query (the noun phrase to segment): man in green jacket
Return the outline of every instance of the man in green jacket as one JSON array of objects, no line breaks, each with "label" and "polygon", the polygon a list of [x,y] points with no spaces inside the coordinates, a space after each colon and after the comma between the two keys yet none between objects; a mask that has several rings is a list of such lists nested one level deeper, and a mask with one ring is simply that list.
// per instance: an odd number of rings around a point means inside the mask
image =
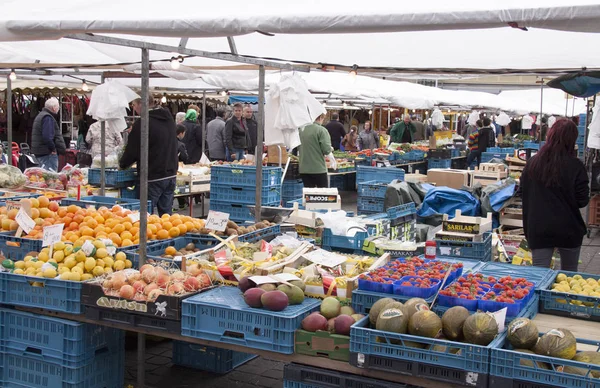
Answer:
[{"label": "man in green jacket", "polygon": [[299,133],[301,144],[299,148],[299,171],[305,188],[328,188],[327,167],[325,157],[329,159],[333,169],[336,169],[336,163],[332,153],[333,150],[329,133],[322,125],[325,115],[323,114],[318,117],[313,124],[300,128]]},{"label": "man in green jacket", "polygon": [[403,121],[396,123],[393,127],[390,132],[391,142],[398,143],[413,143],[413,135],[416,131],[416,126],[411,122],[410,115],[406,114]]}]

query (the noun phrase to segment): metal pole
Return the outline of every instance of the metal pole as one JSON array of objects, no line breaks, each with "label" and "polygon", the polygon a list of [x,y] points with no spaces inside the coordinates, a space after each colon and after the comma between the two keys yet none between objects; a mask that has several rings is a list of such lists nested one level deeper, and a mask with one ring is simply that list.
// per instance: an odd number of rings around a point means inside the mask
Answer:
[{"label": "metal pole", "polygon": [[[540,128],[536,128],[537,130],[541,130],[541,122],[543,113],[543,91],[544,81],[542,77],[541,82],[541,92],[540,109],[539,122],[540,122],[539,126]],[[536,135],[534,132],[534,137],[536,137]]]},{"label": "metal pole", "polygon": [[388,105],[387,126],[388,127],[390,126],[391,122],[391,107],[392,106]]},{"label": "metal pole", "polygon": [[[105,195],[105,159],[105,122],[103,119],[101,122],[101,178],[100,195],[103,196]],[[105,79],[103,74],[101,77],[101,83],[104,83]]]},{"label": "metal pole", "polygon": [[202,154],[205,155],[205,148],[207,136],[206,129],[206,91],[203,91],[202,106]]},{"label": "metal pole", "polygon": [[379,107],[379,126],[382,127],[383,125],[383,107],[381,104]]},{"label": "metal pole", "polygon": [[7,159],[7,164],[12,165],[12,133],[13,129],[12,108],[12,80],[10,79],[10,75],[7,75],[6,101],[7,109],[6,116],[7,114],[7,135],[8,149],[3,151],[7,152],[6,153]]},{"label": "metal pole", "polygon": [[566,118],[568,114],[568,103],[569,99],[567,94],[565,98],[566,100],[565,115]]},{"label": "metal pole", "polygon": [[[149,106],[148,102],[150,93],[149,90],[149,49],[145,48],[142,51],[142,76],[141,80],[142,92],[141,133],[139,173],[140,181],[140,211],[139,262],[140,267],[144,265],[146,257],[147,229],[148,214],[147,210],[148,190],[148,154],[149,132]],[[145,334],[138,333],[137,376],[137,388],[144,388],[145,384]]]},{"label": "metal pole", "polygon": [[256,222],[261,222],[261,205],[262,183],[262,150],[264,128],[265,122],[264,115],[265,93],[265,67],[261,64],[259,67],[259,80],[258,91],[259,95],[258,102],[257,139],[257,151],[255,156],[256,170],[256,183],[257,181],[255,200],[255,218]]}]

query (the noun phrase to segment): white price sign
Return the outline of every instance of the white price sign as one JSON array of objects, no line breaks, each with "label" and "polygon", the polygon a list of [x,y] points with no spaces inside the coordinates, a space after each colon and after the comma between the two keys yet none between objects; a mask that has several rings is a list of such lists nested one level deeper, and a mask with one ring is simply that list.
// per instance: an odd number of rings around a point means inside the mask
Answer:
[{"label": "white price sign", "polygon": [[133,212],[129,214],[127,216],[131,221],[133,223],[138,222],[140,219],[140,213],[138,212]]},{"label": "white price sign", "polygon": [[21,228],[27,233],[28,233],[34,228],[36,224],[34,220],[29,216],[23,208],[20,208],[15,218],[16,221]]},{"label": "white price sign", "polygon": [[329,252],[322,249],[318,249],[316,250],[305,254],[302,256],[313,263],[331,268],[339,265],[345,262],[348,259],[344,256]]},{"label": "white price sign", "polygon": [[230,214],[226,213],[214,211],[209,211],[205,228],[208,229],[222,232],[226,230]]},{"label": "white price sign", "polygon": [[47,226],[43,228],[43,238],[42,245],[43,247],[50,246],[57,242],[60,242],[61,240],[64,224],[54,224],[56,225]]}]

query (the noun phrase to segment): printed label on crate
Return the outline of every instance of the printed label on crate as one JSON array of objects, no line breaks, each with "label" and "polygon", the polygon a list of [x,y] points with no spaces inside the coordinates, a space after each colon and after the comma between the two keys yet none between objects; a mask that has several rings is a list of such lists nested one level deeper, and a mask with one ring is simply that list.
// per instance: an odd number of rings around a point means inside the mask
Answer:
[{"label": "printed label on crate", "polygon": [[391,167],[391,162],[390,164],[389,160],[385,160],[381,161],[382,160],[377,160],[375,164],[376,167]]},{"label": "printed label on crate", "polygon": [[7,212],[14,209],[20,209],[21,205],[19,201],[9,200],[8,200],[4,203],[6,203],[5,207],[6,205]]},{"label": "printed label on crate", "polygon": [[335,203],[339,200],[337,195],[329,195],[309,194],[305,194],[304,197],[306,203]]},{"label": "printed label on crate", "polygon": [[114,299],[106,297],[101,297],[96,302],[97,306],[106,308],[117,309],[121,309],[125,310],[143,312],[147,312],[147,304],[143,303],[121,299]]},{"label": "printed label on crate", "polygon": [[328,267],[334,267],[343,263],[348,259],[344,256],[329,252],[322,249],[317,249],[317,250],[304,254],[303,257],[315,264],[322,265]]},{"label": "printed label on crate", "polygon": [[35,221],[29,216],[23,208],[20,208],[15,218],[15,220],[22,229],[27,233],[29,233],[36,225]]},{"label": "printed label on crate", "polygon": [[54,224],[56,225],[47,226],[43,228],[43,232],[42,247],[45,247],[61,241],[62,233],[64,228],[64,224]]},{"label": "printed label on crate", "polygon": [[435,238],[436,240],[453,241],[465,242],[469,241],[469,242],[473,241],[473,239],[469,237],[463,236],[453,236],[455,235],[450,236],[441,234],[436,234]]},{"label": "printed label on crate", "polygon": [[230,215],[227,213],[210,210],[208,214],[207,220],[205,228],[207,229],[219,231],[223,232],[227,228],[227,224],[229,220]]},{"label": "printed label on crate", "polygon": [[480,224],[475,224],[458,222],[448,221],[443,221],[443,231],[455,232],[459,233],[480,234]]}]

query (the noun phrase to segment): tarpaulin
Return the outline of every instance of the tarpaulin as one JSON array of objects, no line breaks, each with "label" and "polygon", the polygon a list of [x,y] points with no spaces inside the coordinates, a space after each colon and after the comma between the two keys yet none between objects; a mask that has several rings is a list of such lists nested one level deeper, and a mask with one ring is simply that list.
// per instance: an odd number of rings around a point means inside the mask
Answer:
[{"label": "tarpaulin", "polygon": [[478,216],[480,213],[480,204],[476,197],[466,191],[443,187],[430,190],[425,197],[421,206],[417,212],[417,216],[429,225],[436,225],[441,223],[441,214],[449,214],[452,218],[456,210],[460,209],[462,214],[468,216]]}]

